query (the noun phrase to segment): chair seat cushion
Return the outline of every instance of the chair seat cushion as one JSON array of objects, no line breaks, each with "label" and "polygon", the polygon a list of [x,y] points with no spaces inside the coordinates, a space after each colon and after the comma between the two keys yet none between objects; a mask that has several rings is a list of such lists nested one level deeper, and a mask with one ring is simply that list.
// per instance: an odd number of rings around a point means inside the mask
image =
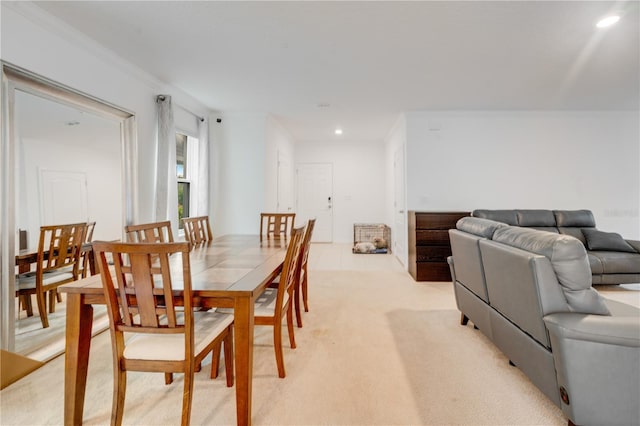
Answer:
[{"label": "chair seat cushion", "polygon": [[[65,281],[73,280],[73,274],[64,268],[63,270],[49,272],[43,273],[43,286]],[[36,272],[27,272],[17,276],[16,285],[16,290],[22,290],[35,289],[36,285]]]},{"label": "chair seat cushion", "polygon": [[[180,361],[185,359],[185,349],[184,334],[141,334],[134,334],[125,344],[124,357],[128,359],[151,360]],[[194,354],[200,354],[206,347],[210,343],[230,325],[233,323],[233,315],[226,314],[215,311],[207,311],[201,312],[194,312],[194,321],[195,325],[194,334],[195,347],[194,348]],[[183,318],[182,320],[178,314],[178,322],[183,322]]]}]

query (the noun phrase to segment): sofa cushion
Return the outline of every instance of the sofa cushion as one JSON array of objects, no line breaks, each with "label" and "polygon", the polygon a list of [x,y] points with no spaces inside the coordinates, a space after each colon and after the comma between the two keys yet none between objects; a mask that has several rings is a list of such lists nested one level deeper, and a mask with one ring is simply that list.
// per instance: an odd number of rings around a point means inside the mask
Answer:
[{"label": "sofa cushion", "polygon": [[592,212],[589,210],[553,210],[556,220],[556,227],[595,227],[595,219]]},{"label": "sofa cushion", "polygon": [[[597,258],[601,265],[602,270],[601,273],[608,274],[638,274],[640,270],[640,254],[636,253],[605,251],[589,251],[590,258],[593,257]],[[596,273],[593,269],[592,269],[592,273]]]},{"label": "sofa cushion", "polygon": [[588,313],[603,315],[610,315],[602,297],[592,287],[592,276],[586,251],[584,245],[578,240],[573,237],[518,227],[500,227],[494,233],[493,240],[505,244],[545,256],[550,260],[568,304],[573,312]]},{"label": "sofa cushion", "polygon": [[506,226],[506,224],[492,220],[474,217],[464,217],[459,219],[456,225],[456,228],[462,231],[481,237],[491,239],[496,229]]},{"label": "sofa cushion", "polygon": [[515,210],[495,210],[477,209],[472,212],[473,217],[483,218],[505,223],[511,225],[517,225],[518,223],[517,215]]},{"label": "sofa cushion", "polygon": [[582,231],[584,235],[588,249],[594,251],[608,251],[625,252],[636,253],[636,250],[624,240],[620,234],[612,232],[605,232],[594,229],[583,229]]},{"label": "sofa cushion", "polygon": [[518,226],[525,227],[534,227],[538,228],[543,227],[547,228],[550,227],[552,228],[556,226],[556,222],[554,214],[551,210],[517,210],[516,213],[518,222]]}]

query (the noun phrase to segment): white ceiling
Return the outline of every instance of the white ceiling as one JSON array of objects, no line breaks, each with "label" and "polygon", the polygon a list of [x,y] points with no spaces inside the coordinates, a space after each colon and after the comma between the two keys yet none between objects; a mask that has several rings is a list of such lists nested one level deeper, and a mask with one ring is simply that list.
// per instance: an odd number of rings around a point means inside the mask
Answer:
[{"label": "white ceiling", "polygon": [[[272,112],[298,141],[325,141],[334,139],[333,130],[337,125],[344,128],[343,140],[382,141],[402,110],[638,110],[640,106],[640,10],[638,0],[626,2],[594,1],[428,1],[325,2],[109,1],[35,2],[43,8],[132,63],[188,93],[212,109],[227,112]],[[595,29],[595,21],[614,9],[624,15],[616,26],[603,30]]]}]

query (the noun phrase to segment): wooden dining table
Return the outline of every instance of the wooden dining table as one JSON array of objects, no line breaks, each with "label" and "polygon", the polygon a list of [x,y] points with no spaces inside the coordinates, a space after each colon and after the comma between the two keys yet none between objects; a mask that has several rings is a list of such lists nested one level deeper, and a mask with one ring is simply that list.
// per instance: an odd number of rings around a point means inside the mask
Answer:
[{"label": "wooden dining table", "polygon": [[[216,238],[207,245],[193,248],[190,254],[193,306],[206,308],[225,307],[234,309],[235,377],[237,425],[251,425],[254,321],[254,304],[256,299],[280,273],[286,253],[286,241],[266,241],[261,243],[258,235],[228,235]],[[66,293],[67,299],[65,372],[64,421],[66,425],[77,425],[82,423],[93,318],[93,305],[106,304],[100,276],[95,275],[59,287],[58,291]],[[181,275],[181,262],[177,261],[172,264],[172,274]],[[174,289],[180,299],[180,283],[175,280]]]}]

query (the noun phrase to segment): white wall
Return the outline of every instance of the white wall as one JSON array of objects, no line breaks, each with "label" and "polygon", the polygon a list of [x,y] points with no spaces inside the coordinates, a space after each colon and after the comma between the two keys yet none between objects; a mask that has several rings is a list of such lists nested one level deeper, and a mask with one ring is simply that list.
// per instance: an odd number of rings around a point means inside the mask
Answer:
[{"label": "white wall", "polygon": [[556,112],[415,112],[407,114],[407,204],[409,210],[459,210],[470,211],[477,208],[500,209],[522,208],[561,209],[592,209],[598,228],[636,239],[640,237],[640,134],[640,119],[637,112]]},{"label": "white wall", "polygon": [[265,138],[267,116],[263,114],[238,114],[225,114],[220,124],[215,123],[216,129],[212,137],[213,156],[214,160],[211,172],[214,185],[213,198],[210,204],[212,220],[211,226],[215,235],[223,235],[232,233],[247,234],[259,234],[259,214],[265,207]]},{"label": "white wall", "polygon": [[296,165],[303,163],[333,163],[333,241],[340,243],[353,243],[353,223],[385,223],[387,218],[386,209],[387,203],[385,191],[385,154],[384,145],[378,142],[352,143],[346,141],[342,142],[312,143],[300,143],[296,145],[295,158]]},{"label": "white wall", "polygon": [[209,112],[202,104],[173,86],[160,82],[149,74],[124,61],[114,54],[32,5],[19,2],[14,3],[0,2],[2,35],[0,53],[2,60],[111,103],[136,114],[138,150],[138,202],[139,222],[154,220],[155,172],[156,152],[155,148],[156,126],[156,110],[155,97],[159,94],[172,95],[173,104],[178,104],[200,116],[207,116]]}]

